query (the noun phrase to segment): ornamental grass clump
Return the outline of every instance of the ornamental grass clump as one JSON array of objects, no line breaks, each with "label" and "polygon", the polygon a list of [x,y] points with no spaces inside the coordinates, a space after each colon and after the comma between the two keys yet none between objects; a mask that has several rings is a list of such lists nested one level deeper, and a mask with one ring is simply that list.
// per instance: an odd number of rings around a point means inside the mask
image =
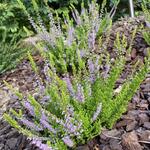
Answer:
[{"label": "ornamental grass clump", "polygon": [[[77,146],[85,143],[89,140],[100,134],[102,128],[105,127],[111,128],[117,119],[119,119],[126,110],[126,106],[131,99],[141,83],[144,79],[148,71],[150,63],[150,57],[145,58],[144,64],[136,63],[131,74],[130,73],[121,86],[122,87],[118,93],[115,92],[117,79],[118,80],[121,74],[123,74],[127,58],[126,55],[130,55],[132,43],[136,32],[134,31],[130,46],[127,48],[127,41],[125,36],[118,33],[115,41],[114,42],[114,48],[117,53],[117,57],[112,59],[107,51],[107,45],[104,45],[99,39],[99,48],[104,50],[98,54],[94,53],[95,45],[97,36],[101,30],[102,26],[92,29],[87,27],[89,20],[91,24],[96,23],[86,18],[84,18],[83,26],[73,27],[73,23],[67,25],[77,31],[73,33],[73,42],[70,34],[66,29],[62,36],[56,35],[63,32],[61,31],[56,34],[52,32],[43,32],[46,34],[39,33],[41,37],[47,38],[47,42],[35,44],[45,59],[45,63],[43,68],[44,78],[44,83],[39,76],[38,85],[38,96],[32,95],[25,96],[12,88],[11,86],[5,82],[8,86],[18,97],[22,106],[22,110],[10,110],[9,114],[4,113],[4,118],[14,127],[20,132],[27,136],[31,141],[31,143],[43,150],[56,150],[54,149],[62,150],[73,149]],[[36,65],[30,53],[28,55],[33,69],[38,74],[40,70]],[[44,48],[48,46],[46,43],[51,43],[48,52]],[[93,9],[96,3],[92,2],[89,7]],[[75,18],[79,24],[83,21],[76,17]],[[108,23],[110,19],[104,21]],[[76,11],[75,16],[79,13]],[[84,31],[84,25],[86,30],[88,31]],[[81,30],[76,30],[77,27]],[[71,69],[67,69],[70,67],[71,65]],[[84,11],[87,12],[86,8]],[[69,37],[67,42],[68,35]]]}]

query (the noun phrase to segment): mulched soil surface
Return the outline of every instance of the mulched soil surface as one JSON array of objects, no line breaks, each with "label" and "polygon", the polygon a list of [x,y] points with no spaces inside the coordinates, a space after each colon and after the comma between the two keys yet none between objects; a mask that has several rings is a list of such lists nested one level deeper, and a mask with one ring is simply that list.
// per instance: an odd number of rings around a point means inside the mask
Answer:
[{"label": "mulched soil surface", "polygon": [[[122,116],[114,126],[112,130],[104,129],[100,135],[87,143],[86,145],[80,146],[76,149],[81,150],[141,150],[150,150],[150,74],[148,74],[146,78],[141,85],[139,90],[136,93],[132,100],[128,105],[127,112],[124,114]],[[0,150],[39,150],[34,145],[30,145],[26,137],[19,133],[4,121],[1,117],[3,112],[8,110],[13,107],[19,109],[20,107],[17,101],[11,101],[11,94],[4,84],[3,85],[3,80],[5,80],[13,85],[14,88],[18,89],[25,94],[30,93],[34,94],[37,86],[36,81],[38,77],[34,73],[31,68],[28,60],[24,60],[21,64],[19,64],[17,68],[13,71],[0,76],[0,88],[2,92],[0,92],[0,102],[3,104],[0,104]],[[145,42],[140,32],[138,32],[134,41],[133,48],[130,56],[124,73],[118,81],[117,86],[121,85],[129,71],[131,71],[132,67],[136,60],[140,59],[143,63],[143,56],[146,56],[147,52],[146,51],[148,46]],[[111,38],[108,44],[109,45],[109,49],[111,52],[114,39],[115,39],[115,35],[117,31],[124,32],[127,37],[129,37],[129,42],[131,37],[131,31],[134,29],[135,25],[145,24],[143,18],[130,19],[128,18],[115,23],[112,30],[110,34]],[[40,56],[35,56],[34,58],[39,66],[42,68],[43,62]],[[4,99],[4,95],[8,95],[6,100],[2,100]]]}]

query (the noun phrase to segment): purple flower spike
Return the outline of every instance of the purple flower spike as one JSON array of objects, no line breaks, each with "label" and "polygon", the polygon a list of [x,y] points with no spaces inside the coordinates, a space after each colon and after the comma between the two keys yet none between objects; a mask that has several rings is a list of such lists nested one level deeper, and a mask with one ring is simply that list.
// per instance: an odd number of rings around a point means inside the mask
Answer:
[{"label": "purple flower spike", "polygon": [[66,75],[68,76],[62,79],[66,82],[67,86],[68,89],[71,96],[74,97],[75,96],[73,87],[71,81],[69,77],[69,75]]},{"label": "purple flower spike", "polygon": [[74,39],[74,34],[73,36],[74,32],[74,28],[73,27],[69,27],[68,32],[67,45],[70,46],[71,46]]},{"label": "purple flower spike", "polygon": [[95,44],[96,34],[94,30],[93,30],[89,33],[88,38],[88,45],[89,49],[94,49],[95,48]]},{"label": "purple flower spike", "polygon": [[90,74],[93,74],[95,69],[94,62],[93,64],[92,60],[88,60],[88,66]]},{"label": "purple flower spike", "polygon": [[92,121],[95,121],[99,115],[101,111],[102,107],[102,103],[100,103],[97,107],[96,111],[93,116],[92,119]]},{"label": "purple flower spike", "polygon": [[52,126],[45,120],[42,118],[41,117],[40,122],[44,127],[45,128],[46,128],[51,132],[55,134],[57,133],[56,130],[54,130]]},{"label": "purple flower spike", "polygon": [[86,54],[87,53],[83,50],[81,50],[80,53],[80,57],[83,58]]},{"label": "purple flower spike", "polygon": [[66,136],[62,138],[63,142],[69,147],[73,147],[74,145],[73,141],[71,140],[69,136]]},{"label": "purple flower spike", "polygon": [[81,84],[78,84],[77,89],[77,93],[76,97],[80,102],[84,102],[84,93],[83,88]]},{"label": "purple flower spike", "polygon": [[27,101],[24,102],[24,107],[29,111],[30,115],[35,116],[34,111],[34,107]]},{"label": "purple flower spike", "polygon": [[22,117],[21,122],[29,128],[35,130],[35,131],[39,131],[44,130],[42,128],[37,126],[37,125],[30,121],[24,118],[23,119]]},{"label": "purple flower spike", "polygon": [[81,25],[81,19],[78,12],[76,11],[78,10],[74,10],[73,12],[72,10],[72,15],[77,25]]},{"label": "purple flower spike", "polygon": [[49,95],[48,96],[44,96],[41,100],[42,105],[43,104],[45,104],[50,101],[51,101],[51,99]]},{"label": "purple flower spike", "polygon": [[40,140],[34,139],[31,141],[32,144],[36,146],[41,150],[54,150],[46,144],[43,144]]}]

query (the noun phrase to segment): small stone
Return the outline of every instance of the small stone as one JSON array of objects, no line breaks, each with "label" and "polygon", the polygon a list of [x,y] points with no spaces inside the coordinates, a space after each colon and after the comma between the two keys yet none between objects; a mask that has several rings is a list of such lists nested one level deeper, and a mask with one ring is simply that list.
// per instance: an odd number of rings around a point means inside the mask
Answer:
[{"label": "small stone", "polygon": [[139,144],[137,135],[136,135],[135,131],[131,131],[133,132],[126,133],[122,135],[122,145],[124,149],[129,150],[142,150],[142,146]]},{"label": "small stone", "polygon": [[140,140],[145,141],[149,141],[150,143],[150,131],[148,130],[144,130],[146,131],[143,131],[139,134]]},{"label": "small stone", "polygon": [[126,119],[123,120],[118,122],[115,126],[117,128],[123,127],[128,125],[128,124],[132,122],[132,120]]},{"label": "small stone", "polygon": [[3,150],[5,146],[4,144],[0,144],[0,150]]},{"label": "small stone", "polygon": [[143,122],[148,122],[149,120],[149,116],[148,118],[147,114],[141,113],[143,114],[139,114],[138,116],[139,124],[141,125],[145,123]]},{"label": "small stone", "polygon": [[143,128],[144,127],[150,130],[150,122],[144,122]]},{"label": "small stone", "polygon": [[111,150],[109,146],[107,145],[103,147],[102,150]]},{"label": "small stone", "polygon": [[110,130],[103,131],[102,134],[107,136],[116,137],[121,135],[121,132],[120,131],[116,129],[111,129],[113,130],[108,131]]},{"label": "small stone", "polygon": [[17,144],[18,140],[17,138],[12,138],[7,140],[6,144],[9,148],[13,150],[13,148],[14,150]]},{"label": "small stone", "polygon": [[122,147],[119,140],[113,139],[111,139],[109,143],[110,143],[110,148],[113,150],[122,150]]},{"label": "small stone", "polygon": [[130,131],[134,129],[135,129],[136,125],[138,124],[137,121],[134,121],[130,123],[126,126],[126,131]]}]

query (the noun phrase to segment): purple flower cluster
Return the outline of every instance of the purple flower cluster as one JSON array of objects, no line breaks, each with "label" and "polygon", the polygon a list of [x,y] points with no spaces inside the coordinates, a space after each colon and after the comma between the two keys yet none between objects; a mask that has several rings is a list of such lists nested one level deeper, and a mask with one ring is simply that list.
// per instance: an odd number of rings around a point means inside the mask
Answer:
[{"label": "purple flower cluster", "polygon": [[75,32],[73,27],[70,26],[68,30],[67,44],[69,46],[71,46],[73,41],[74,41],[74,32]]},{"label": "purple flower cluster", "polygon": [[99,58],[98,56],[95,62],[94,61],[89,59],[88,62],[88,66],[90,79],[91,83],[95,83],[93,82],[95,81],[97,76],[99,72],[99,68],[100,68],[98,61],[99,63]]},{"label": "purple flower cluster", "polygon": [[76,93],[71,82],[69,75],[67,75],[67,76],[62,79],[66,82],[66,83],[68,90],[71,96],[76,99],[80,102],[84,102],[85,99],[84,94],[83,86],[79,83],[77,83],[76,87],[77,85],[77,89]]},{"label": "purple flower cluster", "polygon": [[68,134],[76,136],[80,135],[80,131],[82,123],[75,119],[74,112],[74,110],[72,106],[68,106],[67,109],[64,120],[64,129]]},{"label": "purple flower cluster", "polygon": [[36,146],[41,150],[54,150],[46,144],[44,144],[40,141],[42,140],[34,139],[32,139],[31,144],[32,144]]},{"label": "purple flower cluster", "polygon": [[69,136],[66,136],[62,138],[63,142],[69,147],[73,147],[74,145],[74,143],[73,142]]},{"label": "purple flower cluster", "polygon": [[77,10],[75,9],[72,10],[72,15],[77,25],[81,25],[82,21],[80,16]]},{"label": "purple flower cluster", "polygon": [[85,99],[84,94],[83,86],[81,84],[77,84],[77,93],[76,97],[79,102],[84,102]]},{"label": "purple flower cluster", "polygon": [[96,120],[100,113],[102,108],[102,103],[101,103],[99,104],[98,104],[97,108],[92,118],[92,122]]},{"label": "purple flower cluster", "polygon": [[28,19],[30,23],[36,32],[39,33],[39,29],[38,29],[36,24],[31,16],[28,16]]},{"label": "purple flower cluster", "polygon": [[24,125],[32,130],[38,131],[42,131],[44,129],[42,127],[38,126],[34,123],[24,118],[21,118],[20,120]]},{"label": "purple flower cluster", "polygon": [[25,101],[23,105],[24,105],[24,106],[28,111],[30,115],[35,116],[34,109],[34,107],[27,101]]},{"label": "purple flower cluster", "polygon": [[69,92],[72,97],[75,97],[75,93],[70,79],[69,75],[65,75],[67,76],[62,79],[65,81]]}]

